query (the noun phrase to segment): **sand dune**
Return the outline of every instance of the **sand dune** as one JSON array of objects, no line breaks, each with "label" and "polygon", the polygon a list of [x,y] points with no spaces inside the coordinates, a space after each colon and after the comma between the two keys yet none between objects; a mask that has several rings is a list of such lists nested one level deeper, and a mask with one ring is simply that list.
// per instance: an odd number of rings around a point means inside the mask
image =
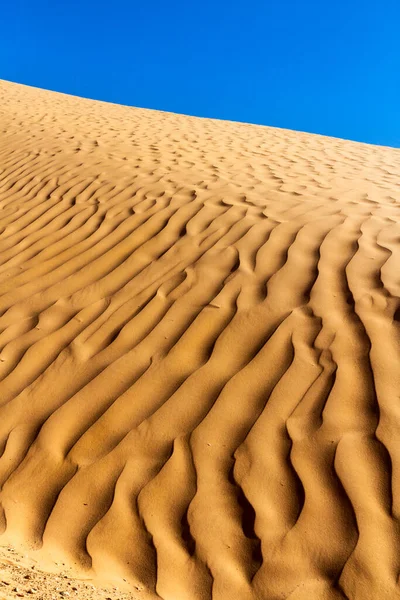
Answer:
[{"label": "sand dune", "polygon": [[61,563],[75,576],[120,582],[136,598],[175,600],[375,600],[400,598],[400,274],[400,151],[290,131],[155,112],[91,101],[0,81],[0,543],[21,549],[41,566],[54,572]]}]

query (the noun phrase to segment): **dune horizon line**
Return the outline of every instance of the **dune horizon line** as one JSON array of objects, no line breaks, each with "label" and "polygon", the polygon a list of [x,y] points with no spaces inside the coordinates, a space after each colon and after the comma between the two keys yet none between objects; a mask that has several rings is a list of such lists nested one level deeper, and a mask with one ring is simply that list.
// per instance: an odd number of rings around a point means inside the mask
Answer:
[{"label": "dune horizon line", "polygon": [[283,125],[263,123],[257,121],[247,120],[200,114],[196,114],[189,112],[181,112],[159,108],[152,106],[141,106],[134,104],[128,104],[96,97],[74,94],[68,91],[60,91],[52,88],[36,86],[29,84],[0,78],[0,82],[3,82],[52,93],[88,101],[129,108],[145,111],[151,111],[168,114],[197,119],[202,119],[226,123],[249,125],[290,132],[296,132],[300,134],[304,134],[359,144],[377,147],[390,148],[394,150],[400,150],[400,145],[395,145],[381,144],[373,142],[347,137],[300,128],[293,128]]}]

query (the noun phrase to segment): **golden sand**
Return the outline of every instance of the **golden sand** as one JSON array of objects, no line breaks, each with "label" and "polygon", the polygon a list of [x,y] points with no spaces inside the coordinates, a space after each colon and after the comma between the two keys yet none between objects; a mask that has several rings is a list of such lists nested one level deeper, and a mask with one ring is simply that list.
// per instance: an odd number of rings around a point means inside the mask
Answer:
[{"label": "golden sand", "polygon": [[[96,102],[0,81],[0,526],[2,547],[16,548],[42,569],[57,573],[57,564],[71,576],[122,585],[134,599],[195,600],[392,600],[400,597],[400,196],[400,150],[266,127],[190,117]],[[59,598],[43,590],[35,592],[36,598]]]}]

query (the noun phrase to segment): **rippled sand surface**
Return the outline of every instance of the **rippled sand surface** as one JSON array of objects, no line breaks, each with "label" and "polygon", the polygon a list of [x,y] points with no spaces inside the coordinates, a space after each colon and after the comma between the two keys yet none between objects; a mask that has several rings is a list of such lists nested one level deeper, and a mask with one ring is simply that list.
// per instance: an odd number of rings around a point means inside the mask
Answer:
[{"label": "rippled sand surface", "polygon": [[45,569],[62,564],[77,576],[125,581],[134,599],[193,600],[392,600],[399,598],[400,542],[400,150],[272,128],[190,117],[97,102],[0,81],[0,532],[0,544],[18,547]]}]

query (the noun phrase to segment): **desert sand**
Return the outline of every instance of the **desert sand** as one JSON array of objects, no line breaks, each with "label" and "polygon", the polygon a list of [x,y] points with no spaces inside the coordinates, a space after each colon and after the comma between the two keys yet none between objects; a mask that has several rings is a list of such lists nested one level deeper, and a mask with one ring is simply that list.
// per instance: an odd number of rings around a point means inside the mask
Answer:
[{"label": "desert sand", "polygon": [[[273,128],[183,116],[98,102],[0,81],[0,491],[0,598],[31,597],[93,597],[177,600],[392,600],[400,597],[400,150]],[[41,572],[39,587],[17,573]]]}]

